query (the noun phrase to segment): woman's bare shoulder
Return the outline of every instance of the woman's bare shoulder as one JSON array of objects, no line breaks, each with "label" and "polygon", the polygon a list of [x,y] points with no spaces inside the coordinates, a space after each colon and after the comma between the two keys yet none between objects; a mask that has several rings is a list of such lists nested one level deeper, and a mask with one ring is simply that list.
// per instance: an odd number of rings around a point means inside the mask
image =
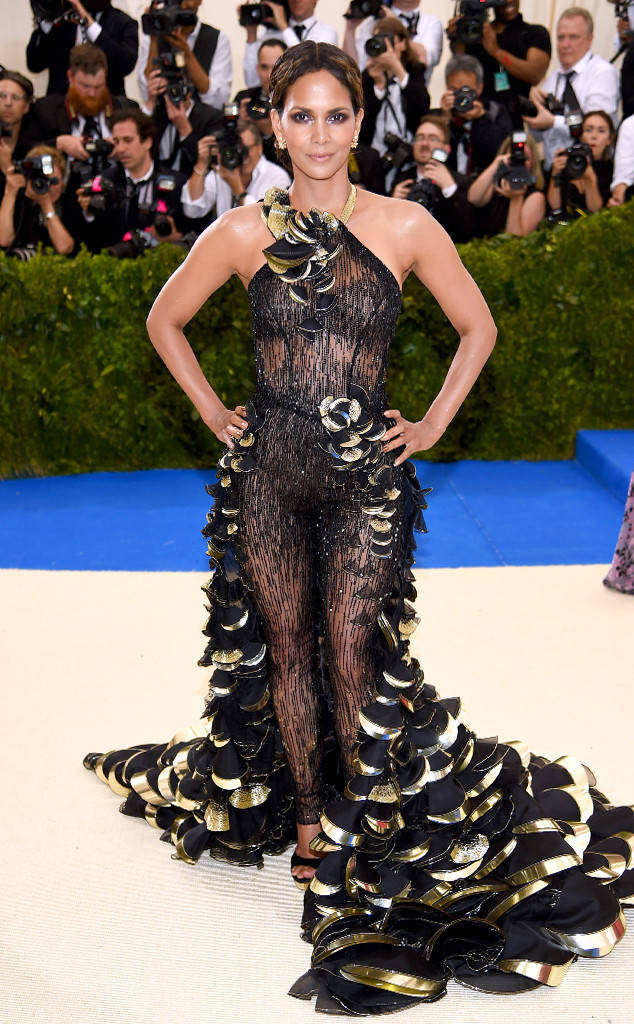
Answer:
[{"label": "woman's bare shoulder", "polygon": [[261,217],[261,203],[252,203],[228,211],[220,215],[200,236],[196,244],[198,248],[216,257],[222,252],[224,260],[230,264],[233,271],[247,283],[263,261],[262,251],[271,241],[271,235]]},{"label": "woman's bare shoulder", "polygon": [[351,225],[351,230],[358,230],[368,241],[369,247],[379,255],[384,254],[383,261],[393,269],[398,268],[397,278],[404,281],[416,262],[427,254],[438,253],[447,245],[453,246],[444,230],[425,209],[415,202],[387,197],[364,191],[355,208],[357,216],[355,226]]}]

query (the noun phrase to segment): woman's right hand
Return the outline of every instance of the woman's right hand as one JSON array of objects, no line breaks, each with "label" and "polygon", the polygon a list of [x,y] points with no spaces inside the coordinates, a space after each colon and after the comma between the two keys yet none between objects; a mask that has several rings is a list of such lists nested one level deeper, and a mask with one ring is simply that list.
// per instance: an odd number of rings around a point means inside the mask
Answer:
[{"label": "woman's right hand", "polygon": [[217,438],[231,450],[235,449],[235,440],[241,437],[248,424],[246,417],[246,410],[244,406],[237,406],[233,411],[224,407],[209,420],[207,424]]}]

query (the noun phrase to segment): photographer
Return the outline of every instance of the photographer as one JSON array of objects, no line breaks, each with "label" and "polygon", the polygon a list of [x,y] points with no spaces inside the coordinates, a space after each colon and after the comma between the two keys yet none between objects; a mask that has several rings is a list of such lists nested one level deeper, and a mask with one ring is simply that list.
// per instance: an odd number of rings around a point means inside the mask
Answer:
[{"label": "photographer", "polygon": [[23,259],[28,259],[40,243],[62,255],[72,255],[76,248],[75,240],[68,227],[64,199],[64,182],[65,160],[61,153],[50,147],[40,145],[30,150],[23,162],[25,168],[10,166],[6,178],[6,187],[0,207],[0,246]]},{"label": "photographer", "polygon": [[234,98],[234,103],[239,104],[239,115],[242,120],[256,120],[262,137],[263,153],[267,160],[276,163],[281,163],[275,148],[275,138],[270,117],[269,90],[269,80],[274,63],[287,47],[281,39],[274,38],[264,40],[258,47],[258,58],[256,68],[260,84],[239,91]]},{"label": "photographer", "polygon": [[129,248],[118,251],[118,255],[134,255],[161,242],[179,242],[185,225],[180,200],[180,193],[185,182],[184,175],[172,171],[169,175],[171,190],[169,195],[160,189],[162,172],[153,157],[156,129],[152,118],[136,107],[117,111],[112,117],[112,136],[116,163],[93,181],[92,187],[85,186],[79,190],[79,201],[89,226],[86,241],[93,252],[122,242],[130,242]]},{"label": "photographer", "polygon": [[429,96],[425,83],[425,65],[417,60],[406,29],[400,19],[389,17],[375,21],[373,34],[366,44],[368,55],[366,67],[362,74],[365,112],[359,135],[360,143],[372,146],[380,155],[386,151],[386,136],[389,132],[403,140],[411,140],[416,129],[429,107]]},{"label": "photographer", "polygon": [[[217,28],[201,22],[196,15],[202,0],[167,0],[168,8],[167,12],[175,21],[174,30],[165,34],[142,32],[139,49],[138,82],[144,105],[148,103],[148,79],[155,66],[153,62],[161,53],[172,52],[181,55],[194,86],[199,100],[219,110],[230,98],[233,73],[231,48],[228,36]],[[146,9],[146,15],[152,12],[152,5]]]},{"label": "photographer", "polygon": [[[580,140],[587,148],[585,167],[581,167],[583,159],[578,162],[579,166],[570,166],[570,157],[566,150],[560,149],[555,153],[547,196],[550,208],[554,211],[570,208],[580,211],[597,212],[609,201],[614,165],[611,155],[615,136],[614,124],[606,111],[592,111],[584,116]],[[565,196],[562,196],[562,183],[565,179]]]},{"label": "photographer", "polygon": [[84,144],[87,138],[109,139],[110,133],[110,119],[113,111],[135,104],[123,96],[111,96],[106,84],[107,74],[107,59],[102,51],[91,44],[82,44],[72,48],[69,56],[68,87],[65,95],[55,94],[38,99],[34,104],[24,133],[30,145],[42,142],[59,150],[71,158],[81,161],[88,161],[88,153]]},{"label": "photographer", "polygon": [[222,124],[222,112],[194,98],[191,82],[187,76],[169,81],[159,69],[155,69],[148,78],[148,106],[145,111],[151,114],[156,125],[159,142],[159,160],[162,168],[179,171],[189,178],[197,159],[198,140]]},{"label": "photographer", "polygon": [[[107,86],[114,95],[125,95],[124,77],[134,70],[138,53],[138,23],[124,12],[112,7],[110,0],[59,0],[60,15],[70,11],[74,18],[54,23],[40,19],[30,38],[26,52],[27,67],[32,72],[49,71],[47,94],[62,93],[66,92],[66,74],[71,48],[82,43],[91,43],[98,46],[106,55],[108,71]],[[37,0],[32,0],[32,6],[37,15],[38,7]]]},{"label": "photographer", "polygon": [[493,11],[493,21],[483,20],[481,32],[481,42],[469,43],[458,39],[460,17],[451,18],[447,31],[453,53],[466,53],[477,58],[483,67],[483,97],[503,102],[513,113],[517,127],[521,127],[521,118],[516,109],[516,97],[521,96],[528,97],[531,86],[539,83],[547,72],[551,54],[550,35],[545,27],[526,23],[521,15],[519,0],[509,0],[501,6],[494,6]]},{"label": "photographer", "polygon": [[264,197],[267,190],[272,187],[287,189],[291,182],[288,173],[280,166],[267,160],[263,154],[261,137],[256,123],[238,120],[234,128],[230,128],[219,142],[215,135],[201,139],[198,146],[198,160],[191,177],[182,192],[182,203],[185,214],[191,219],[205,217],[215,208],[216,217],[234,207],[256,202]]},{"label": "photographer", "polygon": [[[242,4],[237,8],[241,26],[245,27],[247,40],[243,60],[244,79],[247,87],[256,86],[258,82],[257,66],[258,42],[265,39],[279,38],[289,47],[307,39],[317,42],[327,42],[337,46],[338,42],[337,32],[333,27],[317,20],[314,15],[317,0],[289,0],[285,3],[271,0],[268,5],[272,13],[270,17],[262,21],[252,21],[250,17],[244,18],[250,12],[241,10],[252,5]],[[258,10],[258,20],[262,12]],[[262,5],[256,4],[257,9]]]},{"label": "photographer", "polygon": [[450,119],[451,149],[449,165],[464,174],[477,174],[490,164],[504,140],[512,131],[512,121],[506,107],[497,101],[482,99],[483,71],[479,61],[468,55],[456,55],[448,62],[445,69],[446,89],[441,98],[441,110]]},{"label": "photographer", "polygon": [[[620,83],[621,87],[622,105],[622,114],[624,119],[634,113],[634,42],[632,42],[626,50],[621,67]],[[632,6],[631,11],[634,12],[634,6]]]},{"label": "photographer", "polygon": [[4,190],[5,177],[13,159],[21,159],[25,154],[28,147],[25,143],[23,127],[33,98],[33,87],[29,79],[17,72],[2,70],[0,74],[0,199]]},{"label": "photographer", "polygon": [[[455,243],[467,242],[473,237],[474,231],[473,209],[467,199],[467,191],[471,179],[447,168],[446,160],[450,151],[449,137],[449,127],[446,119],[437,115],[426,115],[418,127],[413,139],[413,156],[416,167],[403,170],[396,175],[392,196],[399,199],[411,199],[422,203],[448,233]],[[413,187],[422,182],[427,185],[426,193],[420,197]]]},{"label": "photographer", "polygon": [[343,49],[364,69],[367,61],[366,42],[373,34],[377,18],[398,17],[403,23],[408,33],[413,54],[419,63],[425,65],[427,85],[434,69],[441,57],[443,40],[443,29],[440,19],[421,10],[420,0],[397,0],[390,7],[377,1],[373,4],[375,11],[369,16],[355,16],[359,7],[359,0],[355,3],[351,3],[345,15],[346,21]]},{"label": "photographer", "polygon": [[618,134],[615,150],[613,179],[611,185],[611,197],[608,203],[610,207],[622,205],[626,201],[632,198],[634,191],[634,114],[621,123]]},{"label": "photographer", "polygon": [[[543,142],[545,168],[551,168],[555,152],[569,144],[569,134],[564,115],[577,111],[605,110],[616,124],[619,93],[618,75],[614,67],[602,58],[592,53],[593,23],[591,15],[584,8],[572,7],[562,13],[557,24],[556,38],[559,67],[544,80],[539,87],[535,86],[530,90],[530,98],[537,110],[537,116],[523,118],[538,140]],[[548,107],[554,105],[549,97],[561,101],[562,111],[554,113]]]},{"label": "photographer", "polygon": [[[539,156],[534,141],[524,133],[515,133],[514,138],[505,140],[498,155],[470,186],[468,193],[469,202],[479,210],[478,223],[478,235],[490,237],[502,232],[519,236],[526,236],[538,227],[546,213],[546,202],[543,192],[544,181],[539,162]],[[512,148],[521,148],[524,163],[518,162],[522,173],[509,180],[508,171],[511,167],[513,158],[510,152]]]}]

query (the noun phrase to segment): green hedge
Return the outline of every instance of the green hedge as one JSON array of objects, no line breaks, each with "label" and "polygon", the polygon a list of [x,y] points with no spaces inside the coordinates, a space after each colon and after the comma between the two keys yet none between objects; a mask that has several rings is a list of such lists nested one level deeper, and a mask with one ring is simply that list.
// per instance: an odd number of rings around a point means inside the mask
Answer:
[{"label": "green hedge", "polygon": [[[153,298],[183,256],[174,248],[163,246],[135,261],[122,261],[81,252],[75,260],[39,255],[26,264],[0,256],[1,321],[0,326],[0,474],[5,476],[166,467],[204,467],[218,458],[219,446],[158,359],[146,336],[144,320]],[[499,329],[498,343],[485,371],[453,424],[428,457],[435,459],[555,459],[571,457],[577,429],[633,427],[632,372],[632,280],[634,265],[634,202],[561,228],[543,229],[525,239],[503,237],[471,242],[460,253],[491,307]],[[457,336],[432,298],[413,277],[405,286],[402,312],[393,347],[389,383],[390,402],[410,418],[420,417],[439,387],[456,347]],[[227,406],[245,401],[254,383],[247,293],[234,278],[210,300],[188,328],[188,336],[207,376]]]}]

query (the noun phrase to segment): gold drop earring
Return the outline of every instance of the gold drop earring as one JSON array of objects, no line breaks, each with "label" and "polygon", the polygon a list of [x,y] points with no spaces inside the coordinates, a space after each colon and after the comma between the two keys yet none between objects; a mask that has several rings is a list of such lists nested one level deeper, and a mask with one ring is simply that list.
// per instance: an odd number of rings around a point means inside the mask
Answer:
[{"label": "gold drop earring", "polygon": [[277,148],[281,150],[285,150],[287,148],[287,144],[285,140],[281,139],[283,140],[277,140]]}]

